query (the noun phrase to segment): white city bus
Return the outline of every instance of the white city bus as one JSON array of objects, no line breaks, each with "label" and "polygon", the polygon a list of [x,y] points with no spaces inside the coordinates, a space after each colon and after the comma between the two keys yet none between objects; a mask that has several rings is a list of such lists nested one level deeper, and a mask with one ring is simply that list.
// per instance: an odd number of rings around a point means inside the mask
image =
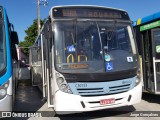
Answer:
[{"label": "white city bus", "polygon": [[132,105],[141,101],[142,89],[140,69],[138,54],[132,28],[132,23],[126,11],[117,9],[97,6],[59,6],[51,8],[51,9],[42,29],[36,40],[35,44],[31,47],[30,54],[32,75],[33,85],[38,85],[43,93],[43,97],[47,99],[48,107],[53,107],[56,112],[60,114],[67,114],[63,111],[78,112],[91,111]]}]

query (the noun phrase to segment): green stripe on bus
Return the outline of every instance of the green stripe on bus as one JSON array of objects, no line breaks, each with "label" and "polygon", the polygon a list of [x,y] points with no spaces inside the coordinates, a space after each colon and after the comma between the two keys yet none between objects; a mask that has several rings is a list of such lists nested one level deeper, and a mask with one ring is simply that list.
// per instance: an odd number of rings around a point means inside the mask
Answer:
[{"label": "green stripe on bus", "polygon": [[150,29],[160,26],[160,20],[158,21],[157,21],[144,25],[140,27],[140,31],[144,31]]}]

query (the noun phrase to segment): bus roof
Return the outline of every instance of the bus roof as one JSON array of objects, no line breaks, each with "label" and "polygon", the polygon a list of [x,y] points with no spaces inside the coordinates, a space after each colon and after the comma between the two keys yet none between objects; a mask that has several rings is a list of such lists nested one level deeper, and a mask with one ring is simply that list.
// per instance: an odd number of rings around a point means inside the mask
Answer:
[{"label": "bus roof", "polygon": [[136,27],[134,26],[139,26],[147,23],[152,22],[156,20],[160,19],[160,12],[155,13],[148,16],[141,18],[137,19],[139,20],[134,21],[133,26]]},{"label": "bus roof", "polygon": [[[100,18],[105,19],[106,17],[106,19],[110,18],[117,19],[121,19],[130,20],[130,19],[127,12],[121,9],[119,9],[108,7],[103,6],[89,5],[67,5],[65,6],[56,6],[52,7],[49,13],[49,15],[52,19],[52,17],[57,18],[68,17],[73,18],[79,17],[80,18]],[[107,10],[109,11],[106,11]]]},{"label": "bus roof", "polygon": [[57,8],[61,8],[65,7],[63,8],[71,7],[69,8],[76,7],[84,7],[82,8],[87,7],[94,7],[101,8],[112,9],[126,12],[126,11],[121,9],[109,7],[103,6],[89,5],[66,5],[62,6],[53,6],[50,11],[51,13],[52,9]]}]

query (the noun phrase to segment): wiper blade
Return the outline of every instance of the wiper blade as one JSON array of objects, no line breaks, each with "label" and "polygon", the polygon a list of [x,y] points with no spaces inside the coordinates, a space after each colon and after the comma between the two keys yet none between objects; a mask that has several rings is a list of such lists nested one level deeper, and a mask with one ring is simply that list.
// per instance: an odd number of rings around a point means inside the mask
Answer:
[{"label": "wiper blade", "polygon": [[111,29],[106,31],[107,33],[107,40],[111,40],[111,39],[116,28],[116,24],[117,22],[118,21],[114,20],[113,25]]}]

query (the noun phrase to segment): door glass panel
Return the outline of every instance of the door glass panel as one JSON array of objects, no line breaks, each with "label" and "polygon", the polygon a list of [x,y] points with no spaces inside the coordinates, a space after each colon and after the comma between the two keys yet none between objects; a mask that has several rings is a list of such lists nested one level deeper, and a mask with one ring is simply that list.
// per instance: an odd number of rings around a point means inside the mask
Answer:
[{"label": "door glass panel", "polygon": [[155,57],[155,61],[153,61],[153,64],[155,64],[154,73],[155,73],[154,76],[154,80],[156,88],[157,88],[155,92],[160,92],[160,61],[159,63],[160,57],[160,29],[155,29],[154,31],[153,29],[152,35],[152,39],[153,45],[152,43],[153,49],[152,48],[153,52],[153,57]]},{"label": "door glass panel", "polygon": [[153,32],[153,39],[155,43],[154,46],[155,50],[155,54],[154,52],[155,59],[160,59],[160,30],[157,30]]},{"label": "door glass panel", "polygon": [[32,67],[31,66],[32,78],[32,85],[35,86],[40,85],[42,82],[42,77],[41,62],[41,57],[40,56],[41,52],[39,48],[38,47],[34,47],[30,49],[30,64]]},{"label": "door glass panel", "polygon": [[150,37],[151,35],[149,34],[152,34],[148,31],[147,31],[144,33],[143,34],[144,51],[144,61],[145,67],[143,68],[145,72],[144,75],[146,82],[146,89],[148,89],[152,91],[153,89],[154,91],[154,86],[152,85],[153,83],[153,67],[152,58],[153,60],[152,53],[152,45]]},{"label": "door glass panel", "polygon": [[156,78],[157,88],[157,92],[160,92],[160,63],[156,63],[156,67],[155,65],[156,69]]}]

